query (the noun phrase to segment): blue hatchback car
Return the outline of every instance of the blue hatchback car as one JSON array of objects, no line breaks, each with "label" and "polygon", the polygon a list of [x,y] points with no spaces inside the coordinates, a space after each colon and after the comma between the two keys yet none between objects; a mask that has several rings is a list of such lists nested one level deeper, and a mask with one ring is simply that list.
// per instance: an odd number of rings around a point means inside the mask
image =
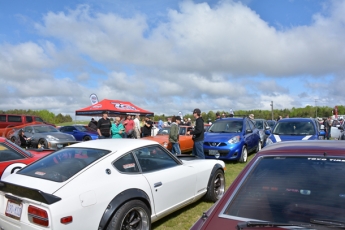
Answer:
[{"label": "blue hatchback car", "polygon": [[316,121],[312,118],[285,118],[278,121],[273,130],[274,131],[266,130],[264,134],[268,135],[264,146],[266,146],[276,142],[286,141],[301,140],[313,140],[324,139],[325,134],[325,130],[320,130],[319,126]]},{"label": "blue hatchback car", "polygon": [[205,158],[215,159],[214,158],[226,160],[235,160],[241,162],[247,162],[248,153],[258,151],[261,149],[260,134],[253,121],[247,117],[240,118],[235,117],[231,118],[223,118],[215,121],[209,128],[205,133],[204,138],[204,143],[203,145]]},{"label": "blue hatchback car", "polygon": [[97,131],[95,131],[86,126],[78,125],[73,125],[69,126],[63,126],[59,128],[60,131],[66,133],[73,135],[77,141],[85,141],[98,139],[98,135]]}]

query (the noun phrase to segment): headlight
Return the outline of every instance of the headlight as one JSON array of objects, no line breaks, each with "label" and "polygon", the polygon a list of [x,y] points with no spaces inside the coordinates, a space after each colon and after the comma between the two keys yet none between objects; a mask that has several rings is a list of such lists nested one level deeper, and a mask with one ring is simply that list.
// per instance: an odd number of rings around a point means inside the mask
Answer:
[{"label": "headlight", "polygon": [[267,145],[273,144],[273,142],[269,137],[268,139],[267,137],[265,146],[269,146]]},{"label": "headlight", "polygon": [[47,139],[50,141],[58,141],[59,139],[53,136],[49,135],[47,135]]},{"label": "headlight", "polygon": [[236,136],[234,137],[229,140],[228,139],[228,143],[233,144],[240,142],[240,136]]}]

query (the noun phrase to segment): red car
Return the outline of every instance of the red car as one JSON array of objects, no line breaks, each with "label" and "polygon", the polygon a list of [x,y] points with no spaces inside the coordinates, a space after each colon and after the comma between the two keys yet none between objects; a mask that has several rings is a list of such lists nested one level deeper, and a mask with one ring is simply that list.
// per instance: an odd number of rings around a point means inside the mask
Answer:
[{"label": "red car", "polygon": [[202,229],[216,230],[229,229],[270,229],[285,228],[336,229],[345,227],[345,142],[316,140],[314,141],[293,141],[276,143],[266,147],[257,154],[238,176],[221,199],[216,203],[192,226],[191,230]]},{"label": "red car", "polygon": [[38,149],[26,150],[20,147],[9,140],[5,138],[0,137],[0,178],[2,179],[7,176],[17,171],[27,165],[52,152],[54,150],[42,149]]}]

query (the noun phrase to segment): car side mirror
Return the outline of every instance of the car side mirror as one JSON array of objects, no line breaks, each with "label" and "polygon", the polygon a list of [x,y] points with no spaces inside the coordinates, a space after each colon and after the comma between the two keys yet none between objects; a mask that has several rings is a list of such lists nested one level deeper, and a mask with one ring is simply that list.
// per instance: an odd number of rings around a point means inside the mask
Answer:
[{"label": "car side mirror", "polygon": [[320,136],[325,136],[326,134],[327,133],[323,130],[322,129],[319,133]]},{"label": "car side mirror", "polygon": [[272,134],[271,133],[271,130],[269,129],[267,130],[265,130],[265,134],[268,135]]},{"label": "car side mirror", "polygon": [[246,132],[247,133],[251,133],[254,132],[250,129],[247,129]]}]

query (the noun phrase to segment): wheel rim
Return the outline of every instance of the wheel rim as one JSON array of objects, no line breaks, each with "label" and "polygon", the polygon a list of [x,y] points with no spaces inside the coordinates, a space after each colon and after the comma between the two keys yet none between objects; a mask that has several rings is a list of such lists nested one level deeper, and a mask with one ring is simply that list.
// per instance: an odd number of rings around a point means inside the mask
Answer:
[{"label": "wheel rim", "polygon": [[40,147],[43,148],[47,148],[46,143],[45,145],[45,140],[40,140],[38,144],[39,149]]},{"label": "wheel rim", "polygon": [[215,176],[214,185],[214,193],[218,200],[219,199],[220,199],[224,193],[225,189],[224,176],[222,173],[218,173],[216,177]]},{"label": "wheel rim", "polygon": [[121,229],[124,230],[146,229],[149,229],[149,224],[148,218],[149,218],[144,210],[145,209],[143,209],[139,207],[135,207],[128,211],[123,220],[121,225]]},{"label": "wheel rim", "polygon": [[244,146],[243,153],[243,159],[245,163],[247,160],[247,150]]}]

